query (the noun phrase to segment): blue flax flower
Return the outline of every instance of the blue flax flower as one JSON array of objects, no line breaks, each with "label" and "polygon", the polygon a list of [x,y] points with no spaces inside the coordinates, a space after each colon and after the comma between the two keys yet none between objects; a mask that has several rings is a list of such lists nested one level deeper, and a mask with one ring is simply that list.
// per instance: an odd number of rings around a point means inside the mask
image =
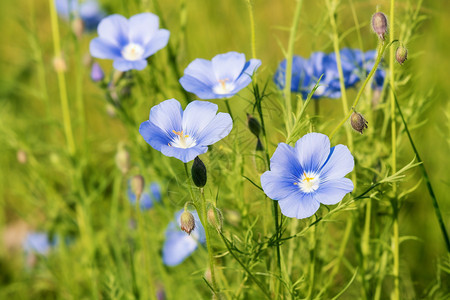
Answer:
[{"label": "blue flax flower", "polygon": [[[161,200],[161,189],[160,185],[156,182],[151,182],[153,183],[148,184],[142,193],[140,200],[140,206],[141,210],[147,210],[152,208],[156,202],[160,202]],[[136,200],[136,196],[133,192],[131,188],[131,185],[129,184],[127,193],[128,195],[129,200],[132,205],[135,206]]]},{"label": "blue flax flower", "polygon": [[57,244],[57,240],[56,239],[52,241],[50,239],[47,233],[43,232],[31,232],[33,233],[28,233],[24,241],[23,246],[25,253],[29,254],[36,253],[34,254],[47,255],[50,250],[53,247]]},{"label": "blue flax flower", "polygon": [[271,170],[264,173],[261,177],[262,187],[267,196],[274,200],[278,200],[282,212],[285,216],[300,219],[312,216],[318,209],[321,204],[332,205],[341,201],[346,194],[352,191],[354,187],[352,181],[343,177],[354,169],[353,157],[347,147],[343,145],[338,145],[330,149],[330,141],[326,135],[318,133],[309,133],[297,141],[294,148],[284,143],[279,144],[270,161]]},{"label": "blue flax flower", "polygon": [[66,20],[70,20],[71,16],[74,17],[79,17],[83,22],[85,29],[89,31],[95,30],[100,22],[106,14],[101,8],[99,4],[96,0],[89,0],[79,3],[79,0],[55,0],[55,4],[57,11],[60,16]]},{"label": "blue flax flower", "polygon": [[175,99],[169,99],[153,107],[150,112],[149,120],[141,123],[139,131],[146,142],[156,150],[161,151],[165,156],[177,158],[186,163],[192,160],[197,156],[208,151],[208,146],[213,144],[225,137],[229,134],[232,128],[232,119],[228,113],[217,113],[218,106],[212,103],[203,101],[194,101],[188,104],[184,113],[179,102]]},{"label": "blue flax flower", "polygon": [[176,266],[185,260],[193,252],[197,249],[199,243],[205,244],[206,239],[205,232],[198,215],[196,211],[191,211],[195,220],[195,227],[190,235],[181,230],[180,216],[185,211],[182,209],[175,214],[175,221],[170,222],[166,231],[166,239],[162,250],[164,264],[170,266]]},{"label": "blue flax flower", "polygon": [[170,35],[169,31],[165,29],[159,29],[159,18],[155,15],[151,13],[142,13],[133,16],[129,19],[117,14],[106,17],[99,23],[98,30],[99,37],[92,40],[90,44],[90,52],[93,57],[104,59],[112,59],[114,68],[120,71],[127,71],[132,69],[141,70],[147,66],[147,58],[166,46]]},{"label": "blue flax flower", "polygon": [[179,81],[183,88],[187,91],[195,94],[201,99],[212,99],[227,98],[231,97],[237,93],[251,82],[251,77],[256,70],[261,65],[261,61],[257,59],[252,59],[246,62],[245,55],[237,52],[228,52],[228,53],[216,55],[211,61],[203,59],[196,59],[190,63],[184,71],[184,75]]}]

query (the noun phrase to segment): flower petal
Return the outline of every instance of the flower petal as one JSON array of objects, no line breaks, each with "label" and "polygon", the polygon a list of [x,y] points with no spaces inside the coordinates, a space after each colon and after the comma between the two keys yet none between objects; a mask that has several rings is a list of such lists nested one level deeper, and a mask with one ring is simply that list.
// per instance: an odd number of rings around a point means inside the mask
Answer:
[{"label": "flower petal", "polygon": [[159,27],[159,17],[151,13],[141,13],[131,17],[129,20],[129,38],[131,42],[142,45],[147,45],[153,37],[157,31]]},{"label": "flower petal", "polygon": [[321,182],[326,181],[337,179],[340,179],[353,170],[354,166],[354,160],[349,150],[346,146],[342,145],[337,145],[331,149],[329,156],[327,160],[321,169],[320,174]]},{"label": "flower petal", "polygon": [[111,44],[121,48],[129,43],[128,34],[129,29],[128,24],[128,20],[123,16],[116,14],[114,14],[103,19],[100,23],[97,30],[98,30],[99,37]]},{"label": "flower petal", "polygon": [[320,184],[319,188],[314,192],[314,198],[319,202],[323,204],[330,205],[336,204],[341,201],[346,194],[352,192],[354,188],[353,182],[347,178],[339,178],[341,179],[336,179],[325,182]]},{"label": "flower petal", "polygon": [[197,249],[198,245],[197,241],[188,235],[184,232],[169,228],[166,234],[166,240],[164,244],[162,252],[163,256],[163,261],[165,265],[171,266],[175,266],[179,264],[185,260],[188,256]]},{"label": "flower petal", "polygon": [[159,29],[152,37],[150,41],[143,47],[145,47],[145,51],[143,57],[148,57],[152,55],[158,51],[159,50],[165,47],[168,43],[170,33],[168,30],[164,29]]},{"label": "flower petal", "polygon": [[203,99],[213,99],[217,98],[215,94],[212,92],[212,88],[201,81],[200,80],[189,75],[184,75],[179,81],[183,88],[187,91],[195,94],[198,98]]},{"label": "flower petal", "polygon": [[189,162],[195,159],[195,157],[199,155],[207,152],[208,148],[207,146],[198,145],[193,147],[184,149],[185,148],[179,148],[166,145],[162,145],[160,151],[166,156],[170,157],[174,157],[184,162],[185,163]]},{"label": "flower petal", "polygon": [[294,194],[298,194],[301,192],[298,186],[293,184],[299,180],[288,173],[283,173],[272,171],[267,171],[261,175],[261,184],[265,194],[273,200],[283,200],[289,197]]},{"label": "flower petal", "polygon": [[261,64],[261,61],[258,59],[252,59],[246,63],[242,72],[235,82],[235,87],[233,91],[234,94],[238,92],[249,84],[250,84],[252,80],[252,76],[256,70]]},{"label": "flower petal", "polygon": [[185,134],[187,134],[195,138],[199,132],[201,132],[215,117],[218,109],[218,105],[210,102],[202,101],[194,101],[188,104],[183,114],[182,126]]},{"label": "flower petal", "polygon": [[196,59],[188,65],[184,71],[184,76],[180,79],[180,83],[183,78],[187,76],[191,76],[201,82],[207,86],[211,89],[216,83],[216,79],[211,61],[203,59]]},{"label": "flower petal", "polygon": [[234,52],[228,52],[228,53],[216,55],[212,60],[212,64],[213,70],[217,80],[227,80],[230,82],[234,82],[242,72],[246,62],[245,59],[245,55],[240,53]]},{"label": "flower petal", "polygon": [[152,147],[156,150],[161,151],[162,146],[166,145],[171,141],[171,137],[168,134],[168,133],[149,121],[144,121],[146,122],[141,123],[139,130],[140,133],[146,142]]},{"label": "flower petal", "polygon": [[198,143],[205,145],[209,145],[213,144],[227,136],[231,131],[233,126],[233,122],[230,115],[227,113],[218,113],[209,123],[207,126],[205,126],[201,132],[198,132]]},{"label": "flower petal", "polygon": [[295,149],[289,145],[284,143],[279,143],[271,159],[270,158],[270,163],[271,171],[275,171],[278,173],[290,174],[294,177],[300,177],[303,173],[303,169],[297,157]]},{"label": "flower petal", "polygon": [[107,41],[100,38],[94,38],[90,43],[90,52],[92,56],[97,58],[104,59],[116,59],[121,58],[121,54],[120,50],[116,45],[112,44]]},{"label": "flower petal", "polygon": [[150,112],[149,121],[159,127],[163,132],[167,132],[170,136],[173,130],[178,131],[182,131],[182,118],[183,112],[180,103],[175,99],[170,99],[164,101],[157,105],[152,108]]},{"label": "flower petal", "polygon": [[147,62],[145,59],[134,61],[129,61],[122,58],[114,60],[113,67],[118,70],[123,72],[126,71],[134,69],[137,70],[142,70],[147,66]]},{"label": "flower petal", "polygon": [[301,193],[299,194],[292,194],[290,197],[278,202],[280,207],[281,211],[285,216],[293,218],[302,219],[312,216],[320,207],[320,203],[313,198],[313,193]]},{"label": "flower petal", "polygon": [[323,165],[327,159],[330,152],[330,142],[328,136],[320,133],[310,133],[305,135],[300,139],[296,142],[295,149],[300,164],[306,172],[315,172],[319,170]]}]

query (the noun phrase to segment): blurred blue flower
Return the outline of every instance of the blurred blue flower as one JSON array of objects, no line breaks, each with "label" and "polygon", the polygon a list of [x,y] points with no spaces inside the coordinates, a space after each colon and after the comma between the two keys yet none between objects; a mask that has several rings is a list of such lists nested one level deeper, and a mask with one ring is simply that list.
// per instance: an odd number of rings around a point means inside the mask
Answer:
[{"label": "blurred blue flower", "polygon": [[162,252],[164,264],[168,266],[176,266],[185,260],[193,252],[197,249],[199,243],[204,244],[206,240],[205,231],[201,223],[198,215],[196,211],[191,211],[195,220],[195,227],[190,235],[181,230],[180,216],[184,212],[184,208],[175,214],[175,221],[170,222],[165,234],[166,238]]},{"label": "blurred blue flower", "polygon": [[104,78],[104,73],[100,65],[96,62],[95,61],[92,65],[90,76],[91,76],[92,81],[97,82],[102,81]]},{"label": "blurred blue flower", "polygon": [[96,0],[87,0],[83,2],[79,2],[78,0],[55,0],[55,4],[58,14],[63,18],[69,21],[71,17],[79,17],[83,21],[84,27],[87,31],[95,30],[100,22],[106,14],[101,8],[99,4]]},{"label": "blurred blue flower", "polygon": [[51,241],[47,233],[43,232],[31,232],[33,233],[28,233],[24,241],[23,246],[25,253],[29,254],[36,253],[34,254],[47,255],[51,248],[57,245],[57,239],[55,239]]},{"label": "blurred blue flower", "polygon": [[213,144],[225,137],[230,133],[233,125],[231,117],[228,113],[217,113],[218,107],[216,104],[204,101],[194,101],[188,104],[184,113],[179,102],[175,99],[169,99],[153,107],[150,112],[149,120],[141,123],[139,131],[146,142],[156,150],[161,151],[165,156],[177,158],[186,163],[192,160],[197,156],[207,152],[208,146]]},{"label": "blurred blue flower", "polygon": [[354,159],[347,147],[343,145],[338,145],[330,149],[330,141],[326,135],[318,133],[309,133],[297,141],[294,148],[284,143],[279,144],[270,161],[270,171],[266,171],[261,177],[262,187],[267,196],[274,200],[278,200],[282,212],[285,216],[300,219],[312,216],[318,209],[321,204],[332,205],[341,201],[346,194],[352,191],[354,187],[352,181],[343,177],[354,169]]},{"label": "blurred blue flower", "polygon": [[[147,210],[152,208],[156,202],[160,202],[161,200],[161,189],[160,185],[156,182],[152,182],[146,186],[141,196],[140,201],[140,206],[141,210]],[[128,190],[127,192],[130,203],[134,206],[136,202],[136,196],[132,191],[130,183],[128,186]]]},{"label": "blurred blue flower", "polygon": [[99,23],[98,30],[99,37],[93,39],[90,44],[90,52],[93,57],[104,59],[112,59],[114,68],[120,71],[127,71],[132,69],[141,70],[147,66],[147,58],[166,46],[170,35],[169,31],[165,29],[159,29],[159,18],[155,15],[151,13],[142,13],[133,16],[129,19],[117,14],[106,17]]},{"label": "blurred blue flower", "polygon": [[[384,84],[384,82],[386,75],[386,71],[382,68],[380,64],[375,72],[373,76],[372,87],[374,89],[382,89]],[[373,67],[375,63],[377,56],[377,51],[375,50],[371,50],[364,53],[364,59],[365,60],[364,67],[366,77],[369,74]]]},{"label": "blurred blue flower", "polygon": [[184,75],[179,81],[185,90],[195,94],[201,99],[211,99],[228,98],[233,96],[250,83],[252,79],[251,77],[257,68],[261,65],[261,61],[257,59],[252,59],[246,62],[245,55],[237,52],[228,52],[228,53],[216,55],[211,61],[203,59],[196,59],[190,63],[184,71]]}]

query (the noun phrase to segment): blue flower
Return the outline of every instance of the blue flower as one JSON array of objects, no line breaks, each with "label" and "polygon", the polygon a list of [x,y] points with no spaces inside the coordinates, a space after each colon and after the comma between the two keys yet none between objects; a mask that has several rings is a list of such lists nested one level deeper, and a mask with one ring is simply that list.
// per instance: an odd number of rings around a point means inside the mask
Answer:
[{"label": "blue flower", "polygon": [[[140,206],[141,210],[146,210],[151,209],[156,202],[160,202],[161,200],[161,189],[160,185],[156,182],[151,182],[153,183],[148,184],[144,190],[141,196],[140,201]],[[132,191],[131,186],[129,183],[127,194],[128,192],[128,197],[131,204],[135,206],[136,200],[136,196]]]},{"label": "blue flower", "polygon": [[282,212],[285,216],[300,219],[312,216],[318,209],[321,204],[332,205],[341,201],[346,194],[352,191],[354,187],[352,181],[343,177],[354,169],[353,157],[347,147],[343,145],[338,145],[330,149],[330,141],[326,135],[318,133],[309,133],[297,141],[294,148],[284,143],[279,144],[270,161],[271,170],[264,173],[261,177],[262,187],[267,196],[274,200],[278,200]]},{"label": "blue flower", "polygon": [[52,241],[49,238],[48,234],[43,232],[31,232],[33,233],[28,233],[24,241],[23,246],[25,253],[30,254],[34,253],[42,255],[44,255],[48,254],[48,253],[52,247],[56,246],[57,242],[57,240],[56,239]]},{"label": "blue flower", "polygon": [[100,65],[96,62],[95,61],[92,65],[90,76],[91,76],[92,81],[97,82],[101,81],[103,80],[105,75]]},{"label": "blue flower", "polygon": [[201,223],[197,212],[191,211],[195,220],[195,227],[191,234],[189,235],[181,230],[180,216],[185,211],[182,209],[175,214],[175,221],[170,222],[166,231],[166,239],[162,251],[164,264],[170,266],[176,266],[185,260],[193,252],[197,249],[199,243],[204,244],[206,240],[205,231]]},{"label": "blue flower", "polygon": [[[374,89],[382,89],[383,87],[386,74],[385,70],[381,67],[381,63],[375,72],[373,76],[372,87]],[[375,50],[366,51],[364,57],[365,61],[364,68],[366,76],[369,74],[373,67],[375,63],[377,56],[377,51]]]},{"label": "blue flower", "polygon": [[233,126],[231,116],[227,113],[217,113],[218,106],[212,103],[203,101],[194,101],[188,104],[184,113],[179,102],[175,99],[169,99],[153,107],[150,112],[149,120],[141,123],[139,131],[146,142],[156,150],[161,151],[165,156],[177,158],[186,163],[192,160],[197,156],[207,152],[208,146],[213,144],[225,137],[229,134]]},{"label": "blue flower", "polygon": [[261,61],[257,59],[252,59],[246,62],[245,55],[237,52],[228,52],[228,53],[216,55],[211,61],[203,59],[196,59],[190,63],[184,71],[184,75],[179,81],[185,90],[195,94],[201,99],[212,99],[227,98],[231,97],[237,93],[251,82],[251,77],[256,70],[261,65]]},{"label": "blue flower", "polygon": [[99,4],[96,0],[89,0],[79,3],[79,0],[55,0],[55,5],[58,13],[63,19],[70,20],[71,16],[75,17],[79,17],[83,22],[85,29],[90,31],[95,29],[105,15],[105,12],[101,8]]},{"label": "blue flower", "polygon": [[93,57],[104,59],[112,59],[114,68],[120,71],[127,71],[132,69],[141,70],[147,66],[147,58],[166,46],[170,35],[169,31],[165,29],[159,29],[159,18],[155,15],[151,13],[142,13],[133,16],[129,19],[117,14],[106,17],[99,23],[98,30],[99,37],[92,40],[90,44],[90,52]]}]

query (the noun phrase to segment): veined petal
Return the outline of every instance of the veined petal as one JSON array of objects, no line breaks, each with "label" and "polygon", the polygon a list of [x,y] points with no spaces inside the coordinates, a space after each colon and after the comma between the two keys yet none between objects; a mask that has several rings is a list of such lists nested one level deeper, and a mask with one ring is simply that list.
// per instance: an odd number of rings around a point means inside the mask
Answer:
[{"label": "veined petal", "polygon": [[336,145],[335,147],[331,148],[331,150],[328,158],[323,166],[320,171],[320,175],[321,181],[328,181],[336,179],[340,179],[353,170],[354,166],[354,160],[349,150],[346,146],[342,145]]},{"label": "veined petal", "polygon": [[212,88],[200,80],[189,75],[184,75],[179,81],[183,88],[187,91],[195,94],[198,98],[203,99],[213,99],[217,98],[215,94],[212,92]]},{"label": "veined petal", "polygon": [[183,112],[180,103],[175,99],[170,99],[164,101],[157,105],[153,107],[150,112],[149,121],[157,126],[165,132],[170,133],[174,130],[177,131],[182,131],[182,116]]},{"label": "veined petal", "polygon": [[156,150],[161,151],[161,147],[166,145],[171,141],[171,137],[168,133],[149,121],[144,121],[146,122],[141,123],[139,130],[140,133],[146,142],[152,147]]},{"label": "veined petal", "polygon": [[336,204],[341,201],[346,194],[352,192],[354,188],[353,182],[347,178],[339,178],[341,179],[336,179],[321,183],[318,189],[314,193],[314,198],[320,203],[328,205],[332,205]]},{"label": "veined petal", "polygon": [[210,102],[202,101],[194,101],[188,104],[183,114],[182,126],[184,133],[194,137],[206,127],[216,116],[218,108],[216,104]]},{"label": "veined petal", "polygon": [[190,148],[180,148],[174,147],[167,145],[162,145],[162,146],[160,151],[166,156],[170,157],[174,157],[184,162],[185,163],[189,162],[195,159],[195,157],[199,155],[207,152],[208,148],[207,146],[198,145]]},{"label": "veined petal", "polygon": [[100,38],[94,38],[90,43],[90,52],[92,56],[97,58],[104,59],[116,59],[121,58],[121,53],[119,48],[114,44],[112,44],[107,41]]},{"label": "veined petal", "polygon": [[281,211],[285,216],[293,218],[302,219],[312,216],[320,207],[320,203],[314,199],[312,193],[306,194],[302,193],[300,194],[292,194],[290,197],[278,202],[280,207]]},{"label": "veined petal", "polygon": [[303,169],[299,161],[294,148],[287,144],[283,143],[279,143],[270,161],[270,166],[272,171],[276,171],[277,173],[281,173],[288,174],[294,176],[301,176],[303,173]]},{"label": "veined petal", "polygon": [[[180,84],[184,77],[190,76],[198,80],[210,89],[216,84],[216,78],[213,69],[211,61],[203,59],[196,59],[188,65],[184,71],[184,76],[180,80]],[[189,91],[184,85],[182,82],[182,87]]]},{"label": "veined petal", "polygon": [[133,69],[138,70],[142,70],[147,66],[147,62],[145,59],[133,61],[126,60],[122,58],[121,58],[114,60],[113,65],[114,68],[120,71],[127,71]]},{"label": "veined petal", "polygon": [[326,135],[319,133],[309,133],[304,136],[296,142],[295,148],[297,155],[300,164],[306,172],[315,172],[319,170],[323,165],[327,159],[329,155],[330,151],[330,143],[329,139]]},{"label": "veined petal", "polygon": [[159,18],[155,15],[151,13],[143,13],[132,16],[129,20],[129,34],[130,42],[136,43],[142,45],[147,45],[154,35],[159,27]]},{"label": "veined petal", "polygon": [[230,115],[227,113],[218,113],[208,124],[208,125],[204,127],[202,131],[197,133],[198,137],[198,143],[205,145],[210,145],[215,143],[228,135],[231,131],[233,126],[233,122]]},{"label": "veined petal", "polygon": [[159,29],[151,38],[151,39],[145,46],[145,51],[143,57],[148,57],[152,55],[158,51],[159,50],[165,47],[168,43],[170,33],[168,30],[164,29]]},{"label": "veined petal", "polygon": [[234,52],[228,52],[228,53],[216,55],[212,60],[212,65],[215,76],[217,81],[220,80],[226,80],[230,82],[234,82],[242,72],[246,62],[245,59],[245,55],[240,53]]},{"label": "veined petal", "polygon": [[238,92],[249,84],[250,84],[252,80],[252,76],[256,70],[261,64],[261,61],[258,59],[252,59],[246,63],[242,72],[235,82],[235,88],[232,93],[236,93]]},{"label": "veined petal", "polygon": [[128,37],[128,31],[129,33],[128,24],[128,20],[123,16],[116,14],[104,18],[99,24],[97,31],[98,30],[99,37],[111,44],[121,48],[129,42]]},{"label": "veined petal", "polygon": [[179,264],[185,260],[188,256],[197,249],[198,245],[197,241],[190,236],[185,233],[181,231],[169,229],[166,235],[166,240],[164,244],[162,252],[163,256],[163,261],[165,265],[171,266],[175,266]]},{"label": "veined petal", "polygon": [[273,200],[283,200],[290,197],[290,195],[296,194],[300,195],[301,192],[298,185],[293,184],[299,181],[289,173],[283,173],[272,171],[267,171],[261,175],[261,184],[265,194]]}]

